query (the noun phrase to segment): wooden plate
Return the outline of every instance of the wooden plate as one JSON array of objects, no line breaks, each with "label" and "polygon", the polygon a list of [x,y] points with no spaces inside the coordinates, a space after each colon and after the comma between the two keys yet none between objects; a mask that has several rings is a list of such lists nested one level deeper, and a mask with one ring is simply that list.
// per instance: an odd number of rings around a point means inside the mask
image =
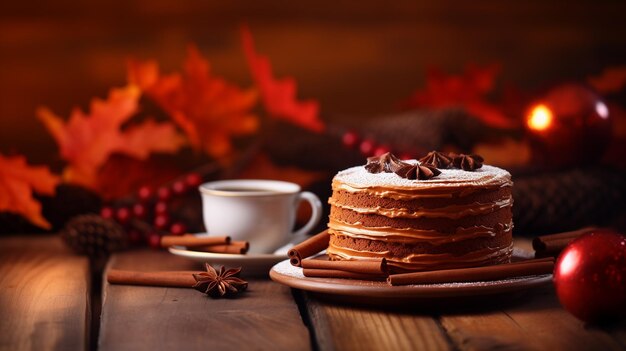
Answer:
[{"label": "wooden plate", "polygon": [[[426,300],[441,299],[446,300],[459,297],[492,297],[498,295],[510,295],[550,283],[552,279],[552,274],[530,276],[492,281],[482,281],[436,284],[425,284],[401,286],[390,286],[384,281],[367,281],[350,279],[328,278],[304,277],[301,268],[292,266],[287,259],[273,266],[270,272],[270,279],[290,287],[320,294],[333,300],[387,305],[388,304],[394,305],[416,300]],[[526,252],[516,249],[513,254],[519,258],[527,256]]]}]

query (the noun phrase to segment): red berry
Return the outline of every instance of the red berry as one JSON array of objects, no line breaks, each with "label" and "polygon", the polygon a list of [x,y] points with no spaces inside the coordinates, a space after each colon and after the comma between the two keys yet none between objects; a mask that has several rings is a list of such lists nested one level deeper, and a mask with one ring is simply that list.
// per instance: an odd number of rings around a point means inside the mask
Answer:
[{"label": "red berry", "polygon": [[116,219],[119,223],[124,224],[128,222],[130,220],[131,216],[131,212],[128,208],[124,207],[117,209],[115,216]]},{"label": "red berry", "polygon": [[143,218],[146,216],[147,212],[145,205],[139,203],[134,205],[133,206],[132,210],[135,217],[139,218]]},{"label": "red berry", "polygon": [[173,224],[172,224],[170,228],[170,233],[173,235],[181,235],[185,233],[187,229],[185,225],[183,223],[177,222]]},{"label": "red berry", "polygon": [[187,185],[182,181],[177,181],[173,183],[172,188],[174,194],[179,195],[184,194],[188,189]]},{"label": "red berry", "polygon": [[159,249],[160,247],[161,238],[159,234],[153,232],[148,235],[148,242],[149,246],[155,249]]},{"label": "red berry", "polygon": [[168,216],[165,214],[160,214],[155,217],[154,224],[155,228],[156,228],[160,230],[165,230],[167,227],[170,221]]},{"label": "red berry", "polygon": [[168,210],[168,205],[166,202],[160,201],[156,203],[154,209],[156,215],[167,214]]},{"label": "red berry", "polygon": [[143,186],[139,189],[138,194],[138,196],[140,200],[140,201],[145,202],[149,201],[152,197],[154,195],[153,192],[152,188],[151,188],[147,186]]},{"label": "red berry", "polygon": [[359,137],[357,133],[353,131],[348,131],[342,135],[342,144],[348,147],[352,147],[356,146],[359,141]]},{"label": "red berry", "polygon": [[102,207],[101,211],[100,212],[101,217],[106,218],[104,219],[109,219],[113,218],[114,214],[114,210],[110,207]]},{"label": "red berry", "polygon": [[187,185],[191,188],[193,188],[199,186],[202,182],[202,178],[200,174],[195,172],[191,172],[193,173],[189,173],[185,178],[185,181]]},{"label": "red berry", "polygon": [[371,156],[376,147],[376,145],[374,141],[367,139],[361,142],[359,146],[359,149],[362,154],[366,156]]},{"label": "red berry", "polygon": [[388,147],[384,146],[379,146],[373,151],[373,155],[376,156],[380,156],[388,152],[390,152],[390,150]]},{"label": "red berry", "polygon": [[169,188],[165,187],[162,187],[158,189],[157,194],[159,199],[164,201],[168,201],[171,197],[171,191]]}]

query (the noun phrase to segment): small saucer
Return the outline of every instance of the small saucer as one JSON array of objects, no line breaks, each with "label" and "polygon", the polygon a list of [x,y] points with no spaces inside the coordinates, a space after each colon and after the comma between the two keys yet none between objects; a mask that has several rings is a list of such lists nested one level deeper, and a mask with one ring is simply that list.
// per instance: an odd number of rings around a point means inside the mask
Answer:
[{"label": "small saucer", "polygon": [[[292,238],[291,242],[280,248],[273,253],[262,254],[258,253],[236,254],[215,253],[198,251],[192,250],[183,246],[175,246],[168,248],[169,253],[203,263],[208,263],[214,266],[224,265],[228,268],[238,267],[242,267],[242,275],[246,277],[268,277],[269,272],[273,265],[288,258],[287,253],[290,247],[307,238],[307,236]],[[199,237],[208,235],[204,233],[193,234]]]},{"label": "small saucer", "polygon": [[229,268],[236,267],[242,267],[242,275],[248,277],[267,277],[269,271],[273,265],[288,258],[288,255],[262,254],[230,254],[203,252],[190,250],[182,246],[169,247],[169,252],[175,255],[187,258],[195,261],[208,263],[212,265],[223,265]]}]

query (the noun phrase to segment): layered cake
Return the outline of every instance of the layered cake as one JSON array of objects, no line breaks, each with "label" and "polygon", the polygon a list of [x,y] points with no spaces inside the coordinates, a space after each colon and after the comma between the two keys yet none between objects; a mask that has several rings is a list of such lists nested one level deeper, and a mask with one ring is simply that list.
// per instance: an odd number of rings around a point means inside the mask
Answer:
[{"label": "layered cake", "polygon": [[327,252],[332,260],[360,260],[385,257],[391,270],[398,272],[481,266],[509,262],[512,251],[512,183],[510,174],[506,170],[482,164],[482,158],[474,155],[460,155],[432,152],[422,159],[401,161],[389,154],[369,159],[367,165],[350,168],[340,172],[333,178],[329,225],[330,241]]}]

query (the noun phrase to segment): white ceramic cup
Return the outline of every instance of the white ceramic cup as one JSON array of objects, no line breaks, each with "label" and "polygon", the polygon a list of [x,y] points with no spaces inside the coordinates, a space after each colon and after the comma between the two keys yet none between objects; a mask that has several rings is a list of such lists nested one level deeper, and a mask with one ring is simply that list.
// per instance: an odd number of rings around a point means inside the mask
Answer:
[{"label": "white ceramic cup", "polygon": [[[321,220],[322,206],[320,199],[313,193],[301,190],[300,186],[294,183],[271,180],[257,180],[239,179],[209,182],[200,185],[199,189],[202,197],[204,227],[210,235],[228,235],[234,240],[246,240],[250,242],[250,253],[271,253],[278,248],[290,242],[294,235],[299,236],[307,233]],[[295,224],[296,211],[301,201],[308,201],[312,208],[312,215],[308,222],[301,228],[294,232],[293,228]]]}]

